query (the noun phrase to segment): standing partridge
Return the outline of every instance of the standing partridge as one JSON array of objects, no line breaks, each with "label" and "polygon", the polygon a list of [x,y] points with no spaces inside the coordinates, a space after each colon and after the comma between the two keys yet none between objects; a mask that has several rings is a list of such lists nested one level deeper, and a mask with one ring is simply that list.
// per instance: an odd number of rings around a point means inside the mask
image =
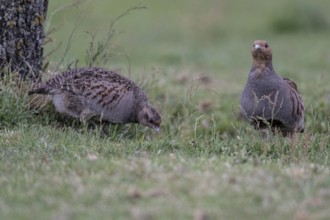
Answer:
[{"label": "standing partridge", "polygon": [[257,129],[266,129],[270,127],[273,132],[279,130],[283,136],[290,136],[298,132],[304,132],[304,104],[296,85],[292,80],[277,75],[272,64],[272,51],[267,42],[262,40],[256,40],[253,45],[252,51],[253,63],[249,74],[248,79],[240,99],[241,115],[252,125]]},{"label": "standing partridge", "polygon": [[92,118],[96,118],[101,121],[107,121],[113,123],[139,123],[158,131],[161,122],[161,118],[157,111],[150,105],[144,92],[132,81],[112,71],[101,68],[90,67],[92,68],[79,68],[66,71],[45,82],[36,85],[36,87],[27,94],[42,94],[51,95],[53,103],[57,111],[75,118],[79,118],[82,122]]}]

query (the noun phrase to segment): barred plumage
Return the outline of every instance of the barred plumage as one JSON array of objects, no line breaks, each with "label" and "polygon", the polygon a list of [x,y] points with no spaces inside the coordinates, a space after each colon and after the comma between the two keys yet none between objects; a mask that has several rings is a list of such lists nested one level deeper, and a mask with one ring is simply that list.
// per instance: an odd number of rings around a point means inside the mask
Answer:
[{"label": "barred plumage", "polygon": [[249,74],[247,82],[240,99],[241,115],[253,125],[257,129],[263,129],[269,127],[274,131],[278,128],[284,136],[291,135],[297,132],[304,132],[304,104],[296,84],[291,80],[277,75],[273,68],[272,61],[272,51],[267,42],[262,40],[258,40],[254,42],[252,52],[253,60],[253,64]]},{"label": "barred plumage", "polygon": [[43,83],[36,85],[34,89],[29,91],[29,95],[37,93],[51,95],[54,104],[58,112],[80,119],[84,121],[89,119],[95,117],[99,120],[115,123],[139,123],[152,128],[158,131],[161,122],[161,118],[157,111],[150,105],[146,96],[142,90],[132,81],[112,71],[101,68],[92,67],[90,68],[78,68],[66,71]]}]

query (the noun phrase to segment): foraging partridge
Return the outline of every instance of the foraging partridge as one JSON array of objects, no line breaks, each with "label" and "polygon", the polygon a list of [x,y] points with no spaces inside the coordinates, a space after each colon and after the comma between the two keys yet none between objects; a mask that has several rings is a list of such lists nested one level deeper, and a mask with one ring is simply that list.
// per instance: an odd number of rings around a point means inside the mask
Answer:
[{"label": "foraging partridge", "polygon": [[252,52],[253,62],[246,85],[242,93],[240,101],[241,111],[241,115],[251,124],[257,129],[265,129],[270,126],[273,132],[277,129],[285,136],[290,136],[297,132],[304,132],[304,104],[295,83],[289,79],[277,75],[273,68],[272,61],[272,51],[267,42],[262,40],[256,40],[253,45]]},{"label": "foraging partridge", "polygon": [[35,94],[42,94],[51,95],[53,103],[58,112],[77,118],[84,121],[95,117],[102,121],[107,121],[113,123],[139,123],[149,127],[158,131],[161,122],[161,118],[157,111],[150,105],[144,92],[132,81],[112,71],[101,68],[90,67],[92,68],[79,68],[66,71],[43,83],[38,84],[33,90],[29,91],[28,95]]}]

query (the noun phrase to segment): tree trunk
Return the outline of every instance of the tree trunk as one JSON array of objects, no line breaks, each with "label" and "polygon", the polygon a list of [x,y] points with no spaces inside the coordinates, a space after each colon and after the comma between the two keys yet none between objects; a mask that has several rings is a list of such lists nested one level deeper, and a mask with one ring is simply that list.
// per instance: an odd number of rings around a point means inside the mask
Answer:
[{"label": "tree trunk", "polygon": [[19,73],[20,79],[24,80],[28,78],[30,81],[41,81],[41,76],[43,56],[44,31],[43,26],[46,16],[48,4],[48,0],[0,0],[0,67],[1,75],[3,75],[6,70]]}]

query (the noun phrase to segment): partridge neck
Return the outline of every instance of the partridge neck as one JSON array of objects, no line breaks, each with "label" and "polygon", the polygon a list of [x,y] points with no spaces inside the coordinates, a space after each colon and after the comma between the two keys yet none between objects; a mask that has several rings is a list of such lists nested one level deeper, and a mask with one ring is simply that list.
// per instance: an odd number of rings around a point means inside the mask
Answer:
[{"label": "partridge neck", "polygon": [[251,70],[251,75],[255,77],[260,78],[267,75],[271,74],[273,71],[272,61],[270,60],[265,60],[253,59],[253,62]]},{"label": "partridge neck", "polygon": [[267,60],[263,59],[255,59],[254,57],[253,62],[253,67],[259,68],[266,67],[272,67],[272,60],[270,59]]}]

